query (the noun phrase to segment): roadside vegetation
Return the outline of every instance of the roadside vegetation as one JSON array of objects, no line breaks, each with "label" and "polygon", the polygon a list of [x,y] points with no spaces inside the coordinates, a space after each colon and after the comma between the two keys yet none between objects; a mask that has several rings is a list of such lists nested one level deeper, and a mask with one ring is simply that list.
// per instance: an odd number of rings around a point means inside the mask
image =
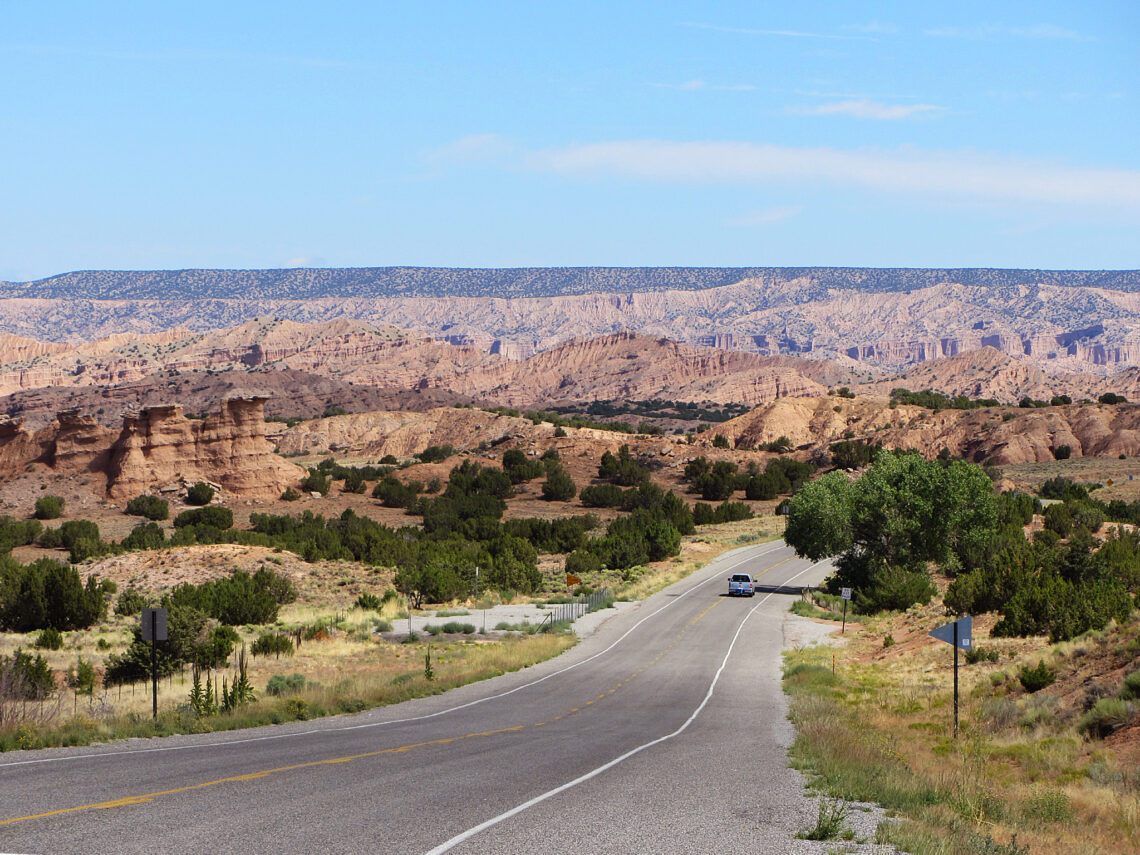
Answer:
[{"label": "roadside vegetation", "polygon": [[[1018,640],[974,637],[983,654],[961,668],[961,736],[953,740],[950,647],[925,640],[926,631],[946,621],[938,608],[930,607],[901,615],[874,617],[847,631],[852,640],[842,649],[814,647],[786,653],[784,685],[797,735],[791,751],[792,764],[806,773],[813,787],[844,802],[876,802],[897,816],[881,824],[875,842],[896,845],[905,852],[953,855],[1026,855],[1030,853],[1131,853],[1140,845],[1140,780],[1135,742],[1122,729],[1137,716],[1140,674],[1120,670],[1139,667],[1140,621],[1133,620],[1113,633],[1091,633],[1076,640],[1044,647]],[[1033,671],[1047,674],[1041,683],[1033,679]]]},{"label": "roadside vegetation", "polygon": [[[658,460],[634,455],[624,446],[598,460],[596,479],[581,492],[554,449],[538,456],[509,448],[498,467],[460,458],[445,479],[397,479],[400,463],[393,457],[369,466],[343,466],[330,458],[312,466],[303,486],[306,492],[368,495],[380,505],[402,508],[410,519],[407,526],[391,527],[349,509],[338,515],[253,513],[240,527],[209,484],[194,484],[181,511],[157,495],[140,495],[127,503],[126,514],[144,518],[118,543],[105,537],[94,520],[66,519],[54,526],[39,519],[0,518],[0,629],[9,633],[0,637],[0,750],[179,732],[199,732],[314,717],[398,701],[524,666],[559,653],[574,642],[568,624],[510,625],[483,635],[468,611],[522,598],[567,602],[564,572],[579,574],[576,595],[609,587],[602,609],[618,598],[641,598],[685,576],[723,550],[773,537],[776,527],[756,524],[748,504],[732,500],[734,491],[747,492],[749,479],[777,473],[776,489],[789,490],[807,476],[790,462],[734,474],[726,500],[690,505],[650,479]],[[81,565],[134,552],[176,552],[223,545],[264,550],[248,570],[236,568],[206,581],[157,589],[128,584],[121,590]],[[303,559],[318,573],[334,573],[339,561],[357,565],[352,596],[337,606],[298,597],[298,563]],[[160,720],[150,721],[150,644],[142,640],[138,614],[149,605],[167,609],[170,640],[157,646]],[[503,519],[508,499],[529,482],[564,515]],[[429,603],[460,603],[460,607],[434,608],[436,618],[416,633],[393,630],[413,612],[422,616]],[[62,553],[23,564],[12,557],[11,549],[32,546]],[[457,452],[440,445],[418,455],[424,462],[443,463]],[[279,571],[285,551],[290,554],[291,577]],[[480,599],[473,602],[475,567],[479,567]],[[331,582],[320,596],[337,596]]]},{"label": "roadside vegetation", "polygon": [[[1132,528],[1136,504],[1091,500],[1088,487],[1057,477],[1042,485],[1041,496],[996,493],[982,468],[945,456],[929,461],[913,453],[874,450],[873,462],[858,478],[838,470],[804,486],[790,501],[785,538],[800,554],[815,560],[834,556],[836,569],[812,604],[796,603],[793,612],[836,620],[839,588],[853,589],[848,646],[839,650],[812,648],[787,654],[785,681],[797,734],[791,757],[821,791],[841,800],[876,802],[902,818],[882,824],[877,840],[909,852],[1002,855],[1135,852],[1140,843],[1140,624],[1134,605],[1140,586],[1140,536]],[[929,630],[965,613],[974,616],[974,647],[962,656],[962,737],[953,739],[950,648],[928,638]]]}]

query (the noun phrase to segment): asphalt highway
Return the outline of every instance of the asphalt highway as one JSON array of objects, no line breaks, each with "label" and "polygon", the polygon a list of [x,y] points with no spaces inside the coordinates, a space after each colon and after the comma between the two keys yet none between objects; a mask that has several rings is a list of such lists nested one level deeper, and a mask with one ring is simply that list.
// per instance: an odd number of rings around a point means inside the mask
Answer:
[{"label": "asphalt highway", "polygon": [[[436,696],[355,715],[246,731],[0,755],[0,851],[68,853],[305,853],[323,851],[383,853],[687,853],[819,851],[794,840],[794,833],[814,821],[815,804],[804,798],[800,778],[787,767],[788,725],[779,681],[782,623],[792,589],[819,582],[830,569],[798,558],[778,541],[733,551],[695,574],[613,618],[566,655],[522,671]],[[727,598],[727,575],[751,571],[763,587],[754,598]]]}]

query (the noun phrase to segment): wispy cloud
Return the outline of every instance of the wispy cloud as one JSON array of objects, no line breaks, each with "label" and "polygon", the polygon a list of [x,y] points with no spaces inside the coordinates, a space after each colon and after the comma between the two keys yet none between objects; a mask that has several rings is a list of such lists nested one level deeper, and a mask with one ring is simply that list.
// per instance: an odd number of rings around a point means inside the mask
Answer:
[{"label": "wispy cloud", "polygon": [[737,84],[731,85],[715,84],[711,85],[700,79],[694,79],[678,84],[655,82],[648,84],[653,87],[671,89],[679,91],[697,91],[701,90],[718,91],[751,91],[757,88],[752,84]]},{"label": "wispy cloud", "polygon": [[1077,31],[1048,24],[1041,24],[1026,26],[1008,26],[1000,24],[986,23],[967,27],[953,26],[927,29],[923,31],[924,35],[936,37],[978,40],[1013,37],[1027,39],[1089,41],[1093,39]]},{"label": "wispy cloud", "polygon": [[479,162],[499,159],[518,153],[518,147],[510,140],[500,135],[492,133],[467,135],[451,143],[425,152],[424,159],[430,162],[455,163],[464,163]]},{"label": "wispy cloud", "polygon": [[784,206],[782,207],[775,207],[749,212],[728,221],[728,225],[748,227],[764,227],[778,224],[799,215],[803,210],[802,206]]},{"label": "wispy cloud", "polygon": [[860,33],[889,35],[898,33],[900,28],[896,24],[876,21],[872,21],[865,24],[858,24],[844,25],[842,29]]},{"label": "wispy cloud", "polygon": [[839,40],[847,41],[854,40],[875,41],[869,36],[846,35],[790,30],[750,28],[727,26],[696,22],[685,22],[684,26],[692,28],[747,35],[770,36],[810,39]]},{"label": "wispy cloud", "polygon": [[810,107],[791,108],[791,112],[803,115],[828,116],[836,115],[847,116],[860,119],[885,120],[903,120],[919,115],[939,112],[948,109],[941,106],[925,104],[893,105],[865,99],[836,102]]},{"label": "wispy cloud", "polygon": [[876,191],[913,194],[946,200],[982,200],[1063,205],[1115,206],[1140,211],[1140,170],[1070,166],[1039,160],[978,154],[974,152],[934,151],[906,148],[891,150],[848,150],[783,146],[736,142],[684,142],[653,140],[631,140],[567,146],[533,153],[526,157],[531,168],[565,174],[608,173],[625,177],[656,181],[695,182],[814,183],[867,188]]}]

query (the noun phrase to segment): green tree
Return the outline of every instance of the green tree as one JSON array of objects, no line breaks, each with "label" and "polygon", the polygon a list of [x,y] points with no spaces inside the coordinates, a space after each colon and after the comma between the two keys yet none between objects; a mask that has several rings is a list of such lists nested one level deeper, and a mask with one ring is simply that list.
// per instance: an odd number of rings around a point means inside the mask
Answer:
[{"label": "green tree", "polygon": [[858,590],[856,606],[862,610],[906,607],[905,599],[914,596],[913,602],[928,600],[933,590],[924,568],[933,561],[952,574],[979,566],[997,529],[997,509],[990,480],[979,467],[956,460],[945,465],[914,454],[881,451],[870,469],[854,484],[838,471],[805,486],[790,502],[785,539],[800,555],[816,560],[839,555],[832,585],[852,586]]}]

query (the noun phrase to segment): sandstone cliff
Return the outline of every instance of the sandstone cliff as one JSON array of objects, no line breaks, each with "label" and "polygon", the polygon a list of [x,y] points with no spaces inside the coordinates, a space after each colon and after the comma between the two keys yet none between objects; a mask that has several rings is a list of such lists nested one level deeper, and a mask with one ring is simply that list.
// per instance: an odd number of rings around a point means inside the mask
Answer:
[{"label": "sandstone cliff", "polygon": [[111,449],[108,493],[112,498],[126,499],[147,491],[156,485],[179,479],[190,482],[201,480],[214,481],[230,492],[243,497],[275,498],[289,486],[296,484],[305,475],[302,469],[279,458],[266,438],[264,416],[264,398],[234,398],[226,401],[220,413],[208,415],[204,420],[187,419],[178,405],[146,408],[138,416],[125,419],[123,429]]},{"label": "sandstone cliff", "polygon": [[125,419],[122,431],[113,431],[74,411],[64,411],[49,425],[32,434],[18,421],[0,421],[0,478],[13,478],[35,462],[44,465],[57,474],[88,473],[104,480],[108,497],[124,500],[173,482],[211,481],[239,498],[275,498],[287,487],[299,483],[305,471],[277,456],[265,435],[264,398],[237,398],[226,401],[221,412],[200,420],[187,419],[178,406],[152,407]]}]

